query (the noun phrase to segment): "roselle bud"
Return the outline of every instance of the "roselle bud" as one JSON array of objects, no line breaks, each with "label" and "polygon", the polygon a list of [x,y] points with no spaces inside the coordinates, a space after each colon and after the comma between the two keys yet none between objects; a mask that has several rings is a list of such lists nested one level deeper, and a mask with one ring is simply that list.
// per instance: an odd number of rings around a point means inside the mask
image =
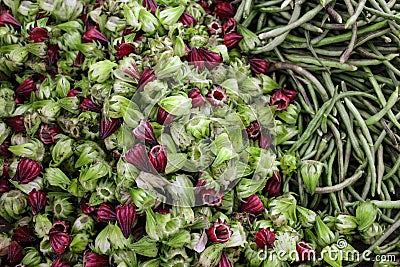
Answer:
[{"label": "roselle bud", "polygon": [[235,10],[232,4],[228,2],[219,2],[215,7],[214,11],[217,16],[221,19],[226,19],[234,16],[235,14]]},{"label": "roselle bud", "polygon": [[88,251],[87,250],[84,254],[83,261],[83,266],[86,267],[109,267],[113,266],[109,263],[109,260],[107,256],[100,255],[96,253]]},{"label": "roselle bud", "polygon": [[227,89],[222,88],[222,86],[214,84],[215,85],[212,85],[209,91],[206,95],[206,99],[214,106],[222,106],[227,103],[228,103],[229,99],[229,95],[227,95],[226,90]]},{"label": "roselle bud", "polygon": [[183,12],[183,13],[179,19],[179,23],[180,22],[186,26],[188,27],[193,26],[197,25],[196,24],[196,20],[193,16],[186,12]]},{"label": "roselle bud", "polygon": [[245,202],[240,205],[239,210],[243,212],[246,212],[254,214],[258,214],[263,212],[264,210],[264,206],[262,202],[258,196],[257,195],[253,195],[245,199]]},{"label": "roselle bud", "polygon": [[267,192],[269,197],[271,197],[278,196],[280,192],[281,188],[281,176],[279,172],[278,171],[274,171],[272,176],[273,177],[269,178],[263,190],[263,192]]},{"label": "roselle bud", "polygon": [[123,156],[126,161],[127,162],[133,165],[140,170],[143,171],[151,173],[156,174],[157,172],[150,161],[149,158],[146,148],[143,144],[139,143],[132,148],[127,151],[127,153]]},{"label": "roselle bud", "polygon": [[215,267],[233,267],[232,263],[229,259],[227,255],[224,253],[223,252],[220,260],[217,266]]},{"label": "roselle bud", "polygon": [[188,97],[192,99],[192,108],[194,108],[202,106],[205,102],[206,101],[204,97],[202,95],[199,89],[200,88],[194,88],[189,92]]},{"label": "roselle bud", "polygon": [[38,190],[34,189],[29,193],[28,198],[28,202],[31,207],[32,207],[32,211],[33,215],[35,215],[42,212],[43,211],[45,207],[47,202],[47,198],[45,193],[41,191],[36,191]]},{"label": "roselle bud", "polygon": [[131,204],[124,204],[126,205],[121,205],[116,208],[116,216],[118,224],[125,238],[128,238],[132,232],[132,229],[134,225],[136,216],[136,212],[135,207]]},{"label": "roselle bud", "polygon": [[5,27],[3,26],[9,25],[13,26],[15,28],[19,28],[21,27],[21,23],[12,16],[12,15],[8,13],[4,13],[0,15],[0,27]]},{"label": "roselle bud", "polygon": [[99,131],[100,135],[100,139],[104,139],[103,140],[108,137],[116,131],[120,127],[121,121],[119,118],[114,118],[110,119],[101,119],[100,122],[100,127]]},{"label": "roselle bud", "polygon": [[17,228],[14,232],[13,236],[13,240],[17,241],[20,244],[25,246],[28,245],[35,243],[36,239],[33,229],[25,225],[26,226],[21,226]]},{"label": "roselle bud", "polygon": [[99,207],[97,211],[97,217],[98,221],[103,222],[111,222],[117,220],[115,208],[110,204],[108,203],[102,203]]},{"label": "roselle bud", "polygon": [[374,222],[375,221],[378,214],[378,209],[375,204],[370,201],[366,201],[359,204],[356,210],[356,218],[358,221],[358,230],[362,232],[368,230],[370,227]]},{"label": "roselle bud", "polygon": [[50,38],[48,30],[45,28],[35,27],[30,31],[29,40],[34,42],[35,43],[44,42],[48,40]]},{"label": "roselle bud", "polygon": [[271,63],[266,61],[266,60],[258,58],[252,58],[254,59],[249,59],[250,68],[252,72],[254,75],[259,74],[266,74],[269,68],[270,64]]},{"label": "roselle bud", "polygon": [[21,160],[20,160],[18,164],[16,173],[14,177],[15,180],[19,181],[20,184],[24,184],[28,183],[36,178],[40,173],[41,168],[40,163],[31,159],[25,158]]},{"label": "roselle bud", "polygon": [[156,76],[155,75],[154,70],[149,67],[145,67],[142,73],[138,82],[138,90],[141,91],[144,89],[145,85],[152,81],[156,80]]},{"label": "roselle bud", "polygon": [[84,33],[83,37],[83,41],[86,42],[99,42],[104,45],[106,45],[110,42],[109,41],[106,36],[103,35],[100,31],[95,28],[92,28]]},{"label": "roselle bud", "polygon": [[18,87],[15,92],[15,94],[19,97],[23,99],[27,99],[30,97],[31,93],[35,91],[37,88],[32,78],[28,78],[22,82]]},{"label": "roselle bud", "polygon": [[233,232],[227,224],[226,222],[218,221],[214,223],[208,231],[208,235],[209,239],[213,242],[224,243],[228,241],[232,235]]},{"label": "roselle bud", "polygon": [[229,34],[225,34],[224,39],[224,43],[225,45],[229,50],[235,47],[243,38],[244,37],[240,34],[234,33],[227,33]]},{"label": "roselle bud", "polygon": [[42,124],[39,133],[39,137],[42,142],[47,145],[55,143],[55,136],[61,133],[61,130],[56,126],[52,125]]},{"label": "roselle bud", "polygon": [[71,242],[71,239],[68,233],[59,231],[56,229],[52,228],[50,231],[49,236],[49,241],[52,248],[56,254],[60,254],[64,253],[67,248]]},{"label": "roselle bud", "polygon": [[162,125],[166,126],[172,123],[175,117],[175,116],[169,113],[162,108],[160,107],[158,108],[157,117],[157,122]]},{"label": "roselle bud", "polygon": [[91,111],[100,113],[101,111],[101,106],[98,105],[92,102],[89,98],[85,98],[80,105],[80,108],[84,111]]},{"label": "roselle bud", "polygon": [[207,25],[208,31],[211,35],[221,35],[223,32],[223,28],[220,23],[219,23],[215,21],[211,22],[211,23]]},{"label": "roselle bud", "polygon": [[299,261],[302,262],[307,261],[311,259],[311,256],[315,256],[315,252],[309,244],[303,241],[300,242],[296,244],[296,250],[299,257]]},{"label": "roselle bud", "polygon": [[141,120],[139,125],[132,131],[132,134],[137,138],[150,144],[150,145],[154,145],[158,144],[158,143],[155,137],[152,126],[145,120]]},{"label": "roselle bud", "polygon": [[17,116],[16,116],[4,119],[4,122],[16,132],[18,133],[20,132],[24,132],[26,131],[24,123],[24,117],[21,115]]},{"label": "roselle bud", "polygon": [[231,33],[236,32],[237,26],[237,21],[232,17],[230,18],[224,22],[223,27],[223,32],[225,35]]},{"label": "roselle bud", "polygon": [[126,56],[130,55],[131,53],[135,53],[136,55],[137,51],[136,48],[133,44],[129,43],[120,43],[122,44],[118,45],[116,55],[119,59],[121,59]]},{"label": "roselle bud", "polygon": [[10,138],[7,138],[7,139],[3,141],[3,142],[0,146],[0,155],[7,156],[5,157],[9,157],[13,154],[8,150],[9,146],[10,148],[11,142]]},{"label": "roselle bud", "polygon": [[143,0],[142,3],[143,7],[144,7],[153,14],[155,14],[157,9],[157,5],[154,0]]},{"label": "roselle bud", "polygon": [[271,95],[270,102],[270,106],[277,106],[276,110],[278,111],[286,109],[289,106],[290,102],[290,98],[283,93],[282,90],[277,90]]},{"label": "roselle bud", "polygon": [[88,215],[94,212],[95,210],[96,212],[96,208],[90,205],[87,201],[88,200],[82,199],[81,204],[81,209],[84,214],[88,214]]},{"label": "roselle bud", "polygon": [[13,266],[19,263],[20,263],[24,256],[24,254],[23,247],[15,241],[13,241],[9,247],[8,250],[8,260],[10,263]]},{"label": "roselle bud", "polygon": [[254,121],[250,123],[250,124],[246,129],[247,134],[250,139],[252,139],[256,140],[260,135],[260,126],[258,122],[256,121]]},{"label": "roselle bud", "polygon": [[255,236],[255,240],[254,240],[258,247],[259,248],[263,249],[268,248],[272,248],[274,245],[275,237],[275,233],[269,228],[261,228],[263,229],[259,229],[259,230]]},{"label": "roselle bud", "polygon": [[47,55],[44,60],[48,65],[52,65],[56,63],[57,62],[59,57],[58,46],[56,45],[49,44],[48,47]]},{"label": "roselle bud", "polygon": [[313,195],[323,171],[324,165],[322,162],[313,160],[303,160],[301,165],[300,172],[304,185],[307,191],[308,192],[312,195]]},{"label": "roselle bud", "polygon": [[167,163],[166,147],[162,145],[156,145],[150,150],[149,155],[149,159],[154,168],[156,169],[158,173],[164,173]]},{"label": "roselle bud", "polygon": [[64,260],[63,262],[61,258],[58,258],[52,262],[51,267],[70,267],[70,265],[64,262]]}]

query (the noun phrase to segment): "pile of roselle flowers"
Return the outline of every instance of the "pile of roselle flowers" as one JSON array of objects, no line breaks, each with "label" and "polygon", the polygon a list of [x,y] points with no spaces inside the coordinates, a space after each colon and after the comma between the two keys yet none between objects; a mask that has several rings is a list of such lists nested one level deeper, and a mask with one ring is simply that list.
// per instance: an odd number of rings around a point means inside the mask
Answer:
[{"label": "pile of roselle flowers", "polygon": [[[235,22],[235,5],[225,1],[205,2],[159,0],[127,1],[0,1],[0,176],[0,266],[48,266],[55,267],[78,266],[273,266],[312,265],[309,255],[322,250],[334,250],[339,236],[358,232],[366,240],[378,236],[379,226],[374,223],[378,210],[368,201],[358,207],[356,216],[346,215],[326,216],[297,205],[296,195],[285,191],[283,177],[296,171],[298,158],[279,150],[279,144],[289,141],[298,134],[296,121],[300,111],[295,90],[282,87],[267,75],[269,64],[266,60],[241,56],[259,44],[258,36]],[[314,182],[321,174],[321,166],[311,166],[301,169],[307,188],[315,188]]]}]

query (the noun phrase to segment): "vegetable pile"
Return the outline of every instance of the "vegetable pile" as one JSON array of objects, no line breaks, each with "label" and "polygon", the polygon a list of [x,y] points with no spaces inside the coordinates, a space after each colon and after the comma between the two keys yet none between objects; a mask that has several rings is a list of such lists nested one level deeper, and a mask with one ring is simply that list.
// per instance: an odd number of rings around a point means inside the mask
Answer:
[{"label": "vegetable pile", "polygon": [[[0,266],[54,267],[81,266],[206,266],[370,266],[372,260],[376,266],[396,266],[400,259],[400,208],[399,93],[400,7],[396,0],[292,1],[288,0],[198,1],[183,0],[97,1],[84,0],[28,1],[0,0]],[[360,256],[367,250],[369,258]]]}]

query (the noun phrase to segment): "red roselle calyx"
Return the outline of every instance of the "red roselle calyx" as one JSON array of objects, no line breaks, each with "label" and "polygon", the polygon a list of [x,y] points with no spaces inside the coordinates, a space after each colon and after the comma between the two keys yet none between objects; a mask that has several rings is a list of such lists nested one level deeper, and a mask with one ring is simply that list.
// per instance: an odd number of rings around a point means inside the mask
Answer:
[{"label": "red roselle calyx", "polygon": [[73,97],[77,96],[80,92],[80,91],[76,89],[72,89],[67,93],[66,97]]},{"label": "red roselle calyx", "polygon": [[209,33],[213,35],[215,34],[216,35],[221,35],[223,31],[223,29],[219,22],[214,21],[207,25],[207,26]]},{"label": "red roselle calyx", "polygon": [[46,28],[34,27],[30,32],[29,40],[34,42],[35,43],[44,42],[48,40],[50,38],[48,30]]},{"label": "red roselle calyx", "polygon": [[157,9],[157,5],[154,0],[143,0],[142,3],[143,7],[144,7],[153,14],[155,14]]},{"label": "red roselle calyx", "polygon": [[244,37],[240,34],[234,33],[228,33],[230,34],[225,34],[224,39],[224,43],[225,45],[229,50],[235,47],[243,38]]},{"label": "red roselle calyx", "polygon": [[15,28],[17,28],[21,27],[21,23],[12,16],[12,15],[8,13],[4,13],[0,15],[0,27],[5,27],[3,26],[9,25]]},{"label": "red roselle calyx", "polygon": [[162,145],[157,145],[153,147],[152,148],[149,153],[149,159],[153,166],[157,171],[159,173],[164,173],[167,164],[167,160],[166,147]]},{"label": "red roselle calyx", "polygon": [[209,4],[208,1],[204,0],[202,0],[196,3],[199,4],[204,10],[207,14],[210,14],[211,13],[211,9]]},{"label": "red roselle calyx", "polygon": [[10,157],[12,154],[10,150],[9,152],[8,148],[11,146],[11,142],[9,138],[7,138],[7,139],[3,141],[3,142],[0,146],[0,155],[7,156],[5,157]]},{"label": "red roselle calyx", "polygon": [[86,267],[111,267],[111,265],[107,256],[100,255],[96,253],[88,251],[85,251],[83,259],[83,266]]},{"label": "red roselle calyx", "polygon": [[232,234],[232,230],[229,227],[226,222],[218,221],[214,223],[208,231],[208,235],[209,239],[213,242],[223,243],[227,242],[230,238]]},{"label": "red roselle calyx", "polygon": [[97,211],[97,215],[98,221],[103,222],[111,222],[117,220],[115,208],[110,204],[108,203],[102,203],[99,207]]},{"label": "red roselle calyx", "polygon": [[136,216],[136,212],[135,207],[131,204],[128,204],[124,205],[119,205],[116,209],[116,216],[118,224],[125,238],[128,238],[132,232],[132,229],[134,225]]},{"label": "red roselle calyx", "polygon": [[258,196],[257,195],[253,195],[244,200],[244,202],[240,205],[239,210],[243,212],[246,212],[254,214],[258,214],[263,212],[264,210],[264,206],[262,202]]},{"label": "red roselle calyx", "polygon": [[118,129],[121,123],[121,120],[118,118],[113,118],[111,119],[101,119],[100,122],[100,127],[99,131],[100,135],[100,139],[104,139],[108,137]]},{"label": "red roselle calyx", "polygon": [[55,222],[54,222],[51,229],[54,231],[65,232],[67,232],[69,227],[69,223],[66,221],[60,220]]},{"label": "red roselle calyx", "polygon": [[271,147],[272,137],[268,134],[262,131],[258,139],[258,143],[259,147],[265,149],[269,149]]},{"label": "red roselle calyx", "polygon": [[85,55],[79,51],[77,54],[77,55],[74,62],[74,66],[77,67],[81,67],[83,64],[85,60]]},{"label": "red roselle calyx", "polygon": [[[214,206],[218,206],[222,205],[223,193],[222,191],[219,191],[218,194],[214,188],[207,188],[208,181],[199,179],[195,188],[194,191],[196,198],[197,204],[201,205]],[[199,177],[200,178],[202,177],[202,173]]]},{"label": "red roselle calyx", "polygon": [[110,42],[109,41],[106,36],[101,33],[100,31],[95,28],[92,28],[84,33],[83,37],[83,41],[86,42],[92,42],[96,41],[102,43],[100,44],[106,45]]},{"label": "red roselle calyx", "polygon": [[223,27],[223,32],[224,34],[228,34],[231,33],[236,32],[237,27],[237,23],[235,19],[234,18],[230,18],[224,22]]},{"label": "red roselle calyx", "polygon": [[132,44],[130,43],[123,43],[119,44],[116,50],[117,50],[116,55],[119,59],[122,59],[123,57],[127,56],[132,53],[137,53],[136,47]]},{"label": "red roselle calyx", "polygon": [[162,125],[166,126],[172,123],[175,117],[175,116],[169,113],[162,108],[160,107],[158,108],[157,117],[157,122]]},{"label": "red roselle calyx", "polygon": [[297,91],[285,88],[282,88],[281,90],[283,93],[284,94],[289,98],[291,102],[294,101],[297,95]]},{"label": "red roselle calyx", "polygon": [[188,55],[188,59],[190,63],[192,63],[201,70],[203,70],[205,65],[208,69],[215,67],[218,63],[222,63],[223,59],[222,58],[218,53],[207,50],[206,49],[193,47],[189,53]]},{"label": "red roselle calyx", "polygon": [[264,229],[259,229],[259,230],[255,236],[255,240],[254,240],[258,247],[262,249],[272,248],[274,246],[274,242],[276,238],[275,235],[275,233],[269,228],[262,228]]},{"label": "red roselle calyx", "polygon": [[13,235],[13,239],[22,245],[29,245],[35,243],[36,239],[37,240],[34,234],[34,230],[31,228],[25,225],[26,226],[21,226],[19,227],[15,230]]},{"label": "red roselle calyx", "polygon": [[96,208],[90,205],[87,201],[88,200],[82,199],[81,204],[81,209],[83,213],[88,215],[94,212],[95,210],[96,212]]},{"label": "red roselle calyx", "polygon": [[138,90],[141,91],[144,89],[145,85],[157,79],[154,73],[154,70],[149,67],[145,67],[142,73],[138,82]]},{"label": "red roselle calyx", "polygon": [[202,106],[205,102],[206,101],[204,97],[202,95],[199,89],[199,88],[196,87],[189,92],[188,97],[192,99],[192,108],[194,108]]},{"label": "red roselle calyx", "polygon": [[70,267],[70,265],[62,261],[61,258],[58,258],[52,262],[51,267]]},{"label": "red roselle calyx", "polygon": [[259,74],[266,74],[269,68],[270,64],[271,63],[266,61],[266,60],[258,58],[252,58],[254,59],[249,59],[250,68],[254,75]]},{"label": "red roselle calyx", "polygon": [[42,142],[47,145],[55,143],[55,136],[61,133],[61,130],[56,126],[49,125],[45,124],[42,124],[39,133],[39,137]]},{"label": "red roselle calyx", "polygon": [[151,127],[150,123],[145,120],[141,120],[139,125],[132,131],[132,134],[137,138],[150,144],[150,145],[154,145],[158,144],[158,143],[155,137],[152,126]]},{"label": "red roselle calyx", "polygon": [[35,215],[43,211],[45,207],[47,202],[47,198],[45,193],[41,191],[36,191],[38,190],[34,189],[29,193],[28,198],[28,202],[31,207],[32,207],[32,211],[33,215]]},{"label": "red roselle calyx", "polygon": [[15,94],[19,97],[23,99],[26,99],[30,97],[31,93],[35,91],[37,88],[32,78],[28,78],[22,82],[18,87],[15,92]]},{"label": "red roselle calyx", "polygon": [[63,254],[71,242],[71,238],[67,232],[68,226],[67,222],[63,221],[58,221],[56,222],[55,222],[50,230],[49,235],[49,241],[51,246],[55,252],[57,254]]},{"label": "red roselle calyx", "polygon": [[277,196],[279,195],[281,188],[281,176],[279,172],[277,171],[275,171],[270,179],[269,178],[263,190],[263,192],[267,192],[269,197]]},{"label": "red roselle calyx", "polygon": [[311,259],[311,257],[315,256],[315,252],[309,244],[303,241],[302,241],[296,244],[296,250],[299,257],[299,261],[302,262],[307,261]]},{"label": "red roselle calyx", "polygon": [[47,55],[44,60],[48,65],[52,65],[57,62],[59,57],[58,46],[56,45],[49,44],[48,47]]},{"label": "red roselle calyx", "polygon": [[84,111],[91,111],[100,113],[101,111],[101,106],[98,105],[92,102],[89,98],[85,98],[80,105],[80,108]]},{"label": "red roselle calyx", "polygon": [[209,91],[206,95],[206,99],[214,106],[222,106],[227,103],[228,103],[229,99],[229,95],[226,92],[226,88],[225,90],[222,86],[214,84],[215,85],[212,85]]},{"label": "red roselle calyx", "polygon": [[126,162],[127,162],[133,165],[140,170],[143,171],[155,174],[157,173],[156,169],[154,168],[152,163],[150,162],[148,154],[146,148],[142,143],[139,143],[127,151],[127,153],[123,156]]},{"label": "red roselle calyx", "polygon": [[227,255],[224,253],[223,253],[219,262],[217,266],[215,267],[233,267],[232,263],[229,259]]},{"label": "red roselle calyx", "polygon": [[25,184],[30,182],[36,178],[40,173],[41,168],[40,163],[35,161],[31,159],[23,158],[25,159],[20,160],[18,164],[16,173],[14,179],[20,182],[18,183],[20,184]]},{"label": "red roselle calyx", "polygon": [[292,102],[295,98],[297,96],[297,92],[293,90],[283,88],[281,89],[275,90],[271,96],[270,103],[271,106],[277,106],[277,111],[284,110],[289,106],[290,102]]},{"label": "red roselle calyx", "polygon": [[20,132],[24,132],[26,131],[24,123],[24,117],[21,115],[17,116],[16,116],[4,119],[4,122],[16,132],[18,133]]},{"label": "red roselle calyx", "polygon": [[19,263],[20,263],[24,256],[24,253],[23,248],[18,242],[14,241],[10,244],[10,245],[8,249],[8,260],[10,263],[13,266]]},{"label": "red roselle calyx", "polygon": [[196,22],[196,20],[193,16],[186,12],[183,12],[180,18],[179,17],[179,22],[181,22],[183,24],[188,27],[193,26],[195,26]]},{"label": "red roselle calyx", "polygon": [[2,178],[4,179],[0,180],[0,196],[4,193],[10,191],[11,189],[12,188],[8,185],[7,180],[8,179]]},{"label": "red roselle calyx", "polygon": [[228,2],[219,2],[215,7],[214,11],[217,16],[221,19],[226,19],[234,16],[235,14],[235,10],[232,4]]},{"label": "red roselle calyx", "polygon": [[249,126],[246,128],[246,132],[249,138],[252,139],[256,140],[260,135],[260,126],[258,122],[256,121],[252,121]]}]

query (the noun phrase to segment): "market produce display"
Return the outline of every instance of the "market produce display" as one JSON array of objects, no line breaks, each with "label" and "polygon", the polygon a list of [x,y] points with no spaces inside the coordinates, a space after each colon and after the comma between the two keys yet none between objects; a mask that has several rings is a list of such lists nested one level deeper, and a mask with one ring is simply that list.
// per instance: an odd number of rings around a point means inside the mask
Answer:
[{"label": "market produce display", "polygon": [[398,266],[400,262],[400,122],[399,88],[400,68],[400,3],[395,0],[294,1],[290,0],[197,1],[183,0],[96,1],[84,0],[28,1],[0,0],[0,266],[80,267],[195,266],[213,267],[248,266]]}]

